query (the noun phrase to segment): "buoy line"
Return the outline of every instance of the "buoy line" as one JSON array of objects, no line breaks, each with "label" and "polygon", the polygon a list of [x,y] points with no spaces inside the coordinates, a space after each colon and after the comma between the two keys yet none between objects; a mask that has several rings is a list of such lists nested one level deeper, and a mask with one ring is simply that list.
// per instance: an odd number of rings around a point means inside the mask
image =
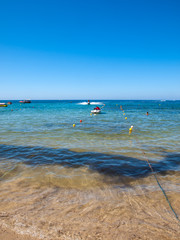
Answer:
[{"label": "buoy line", "polygon": [[[19,163],[16,163],[12,169],[11,167],[11,169],[4,172],[5,173],[0,176],[0,180],[4,178],[7,174],[13,171],[15,167],[16,168],[17,167]],[[102,110],[105,106],[105,104],[102,104],[104,105],[101,107]],[[73,124],[73,127],[76,127],[76,124]],[[85,120],[82,121],[81,119],[80,122],[81,123]],[[20,105],[21,105],[21,104],[20,103]],[[21,109],[20,108],[20,110],[21,110]],[[92,115],[91,114],[91,116],[92,116]],[[2,170],[1,169],[1,171],[2,171]],[[49,174],[49,171],[48,172]]]},{"label": "buoy line", "polygon": [[[169,206],[178,222],[179,226],[180,224],[180,220],[177,214],[173,208],[167,195],[165,191],[161,185],[155,172],[150,162],[145,153],[142,149],[141,147],[140,149],[144,156],[146,161],[147,162],[150,169],[157,183],[165,198]],[[133,127],[132,125],[129,129],[129,135],[131,135],[133,128]],[[140,147],[141,145],[135,135],[135,140],[139,145]],[[123,113],[123,115],[125,115],[124,110],[123,111],[122,106],[120,106],[121,109]],[[127,120],[127,116],[125,119]]]},{"label": "buoy line", "polygon": [[[146,162],[147,162],[150,169],[157,183],[165,198],[169,206],[178,222],[179,226],[180,224],[180,220],[177,214],[173,208],[164,189],[163,188],[160,183],[155,172],[154,171],[149,160],[146,156],[145,152],[140,148],[140,149],[145,157]],[[0,175],[0,180],[6,175],[10,172],[13,171],[14,167],[13,169],[9,169],[11,170],[5,172],[1,177]],[[129,135],[131,135],[133,128],[133,127],[132,125],[129,129]],[[125,115],[124,111],[121,105],[120,107],[121,111],[122,109],[123,115]],[[135,141],[140,144],[135,135]],[[77,125],[73,124],[73,128],[74,127]],[[18,163],[14,165],[16,166],[15,167],[19,164]],[[101,109],[106,105],[104,103],[104,105]],[[127,117],[124,118],[127,120]],[[82,123],[82,120],[79,121]]]}]

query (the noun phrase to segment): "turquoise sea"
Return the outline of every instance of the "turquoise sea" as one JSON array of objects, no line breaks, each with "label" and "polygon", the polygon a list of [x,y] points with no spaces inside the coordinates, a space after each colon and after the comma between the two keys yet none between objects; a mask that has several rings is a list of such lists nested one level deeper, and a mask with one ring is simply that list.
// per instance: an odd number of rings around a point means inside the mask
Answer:
[{"label": "turquoise sea", "polygon": [[[180,123],[180,101],[99,101],[91,101],[91,105],[87,105],[85,101],[33,101],[29,104],[21,104],[17,101],[11,101],[14,103],[6,108],[0,108],[0,119],[1,123],[0,134],[0,150],[1,168],[6,167],[6,163],[21,163],[25,165],[36,167],[40,165],[53,166],[57,165],[60,169],[71,167],[77,177],[77,168],[83,168],[110,176],[137,178],[145,174],[149,174],[149,169],[146,162],[142,161],[147,157],[152,163],[156,171],[160,173],[176,172],[180,170],[180,162],[179,157],[180,147],[179,143]],[[97,106],[103,107],[101,114],[91,115],[91,110]],[[129,135],[129,129],[133,124],[133,131]],[[145,115],[148,111],[149,115]]]},{"label": "turquoise sea", "polygon": [[[21,104],[17,101],[13,101],[7,108],[0,107],[0,182],[1,186],[0,195],[0,224],[20,234],[30,234],[40,239],[142,239],[178,239],[179,226],[176,218],[155,179],[147,162],[149,161],[174,210],[179,217],[180,213],[180,101],[158,101],[92,100],[89,106],[85,100],[51,101],[33,101],[28,104]],[[97,106],[102,107],[102,113],[94,115],[90,112]],[[133,126],[132,132],[128,131]]]}]

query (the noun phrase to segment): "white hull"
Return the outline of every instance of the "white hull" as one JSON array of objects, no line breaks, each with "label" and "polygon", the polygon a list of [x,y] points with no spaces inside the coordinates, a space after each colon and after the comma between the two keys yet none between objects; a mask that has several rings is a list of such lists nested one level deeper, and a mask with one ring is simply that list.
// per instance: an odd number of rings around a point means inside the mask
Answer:
[{"label": "white hull", "polygon": [[92,110],[91,113],[97,114],[101,113],[101,110]]}]

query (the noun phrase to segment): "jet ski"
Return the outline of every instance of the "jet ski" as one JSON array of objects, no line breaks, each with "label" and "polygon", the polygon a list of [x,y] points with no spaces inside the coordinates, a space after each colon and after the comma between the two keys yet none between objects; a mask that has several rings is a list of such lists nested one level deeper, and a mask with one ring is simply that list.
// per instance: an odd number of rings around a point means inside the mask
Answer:
[{"label": "jet ski", "polygon": [[95,109],[90,111],[92,112],[90,113],[97,114],[101,113],[101,110],[97,110]]},{"label": "jet ski", "polygon": [[98,107],[94,108],[92,111],[91,109],[91,113],[97,114],[101,113],[101,109]]}]

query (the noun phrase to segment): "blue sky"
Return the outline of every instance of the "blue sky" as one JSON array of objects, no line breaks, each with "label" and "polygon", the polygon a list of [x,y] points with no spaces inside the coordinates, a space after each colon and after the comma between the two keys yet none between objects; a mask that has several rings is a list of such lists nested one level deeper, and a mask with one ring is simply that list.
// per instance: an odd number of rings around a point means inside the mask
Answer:
[{"label": "blue sky", "polygon": [[0,0],[0,99],[180,99],[180,0],[153,0],[149,1],[139,0],[88,0],[84,1],[72,0],[60,1],[56,0],[5,0]]}]

